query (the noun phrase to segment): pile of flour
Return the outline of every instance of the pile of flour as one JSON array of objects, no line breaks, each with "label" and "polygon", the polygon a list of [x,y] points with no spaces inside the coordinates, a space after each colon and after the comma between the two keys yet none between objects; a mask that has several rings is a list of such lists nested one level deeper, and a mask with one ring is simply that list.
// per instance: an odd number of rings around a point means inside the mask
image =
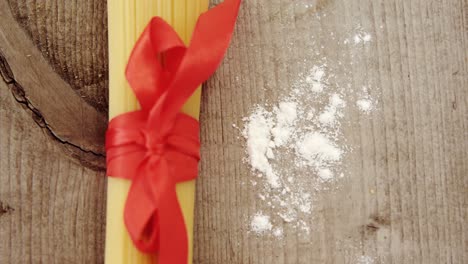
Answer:
[{"label": "pile of flour", "polygon": [[344,176],[342,169],[343,160],[350,149],[346,144],[341,130],[341,126],[348,110],[353,107],[365,114],[369,114],[374,107],[375,101],[367,95],[366,87],[362,87],[361,97],[353,102],[347,102],[348,94],[336,92],[329,88],[326,65],[315,65],[293,85],[289,94],[275,104],[256,105],[249,116],[244,118],[244,126],[242,134],[246,140],[246,158],[252,170],[253,177],[251,182],[259,190],[258,197],[273,215],[266,215],[259,212],[250,219],[250,231],[260,235],[271,234],[278,237],[283,233],[281,226],[285,223],[308,234],[310,230],[306,220],[313,211],[314,194]]}]

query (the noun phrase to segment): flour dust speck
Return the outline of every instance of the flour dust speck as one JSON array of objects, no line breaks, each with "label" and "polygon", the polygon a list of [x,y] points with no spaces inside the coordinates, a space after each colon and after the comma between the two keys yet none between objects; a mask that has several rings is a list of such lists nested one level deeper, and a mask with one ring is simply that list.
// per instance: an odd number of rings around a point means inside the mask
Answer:
[{"label": "flour dust speck", "polygon": [[257,234],[261,234],[272,230],[272,225],[270,221],[270,217],[261,213],[258,213],[252,218],[251,223],[251,231],[257,233]]}]

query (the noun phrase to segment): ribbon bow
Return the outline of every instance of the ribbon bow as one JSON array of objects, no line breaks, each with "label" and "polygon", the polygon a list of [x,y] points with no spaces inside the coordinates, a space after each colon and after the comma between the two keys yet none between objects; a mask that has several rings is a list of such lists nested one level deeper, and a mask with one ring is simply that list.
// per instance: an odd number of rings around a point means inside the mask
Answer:
[{"label": "ribbon bow", "polygon": [[124,220],[131,238],[137,248],[146,253],[159,252],[159,264],[178,264],[187,263],[188,255],[188,239],[184,220],[176,193],[176,183],[193,179],[197,176],[199,156],[199,125],[197,120],[180,112],[181,107],[201,83],[208,79],[218,66],[229,44],[241,0],[227,0],[202,15],[198,20],[189,46],[186,47],[171,26],[158,17],[153,18],[136,43],[129,59],[126,71],[126,77],[140,104],[141,109],[115,117],[110,121],[106,135],[107,173],[111,176],[132,180],[124,211]]}]

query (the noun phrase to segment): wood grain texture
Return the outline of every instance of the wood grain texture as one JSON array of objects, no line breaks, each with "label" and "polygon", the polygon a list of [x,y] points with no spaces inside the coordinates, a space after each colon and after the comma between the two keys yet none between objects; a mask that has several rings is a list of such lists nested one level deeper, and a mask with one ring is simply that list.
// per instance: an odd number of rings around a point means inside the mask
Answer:
[{"label": "wood grain texture", "polygon": [[82,98],[103,113],[107,113],[108,97],[107,89],[108,83],[107,29],[107,10],[106,1],[98,1],[88,0],[84,1],[30,0],[8,0],[9,8],[16,19],[30,37],[32,41],[54,69]]},{"label": "wood grain texture", "polygon": [[5,82],[16,86],[12,91],[18,100],[26,104],[38,117],[39,125],[50,131],[51,136],[71,149],[72,153],[82,161],[96,167],[103,167],[103,152],[104,133],[106,125],[106,115],[90,105],[65,82],[53,69],[35,47],[27,35],[15,21],[10,11],[8,3],[2,0],[0,4],[0,23],[2,27],[2,33],[0,37],[0,52],[3,67],[2,76]]},{"label": "wood grain texture", "polygon": [[[198,182],[195,241],[195,263],[367,263],[360,256],[367,256],[375,263],[468,263],[468,166],[468,108],[468,42],[468,7],[466,1],[407,1],[401,0],[371,1],[325,0],[319,1],[251,0],[244,1],[233,42],[226,59],[204,91],[201,116],[202,128],[202,164]],[[255,177],[243,161],[245,151],[240,133],[232,124],[242,127],[242,118],[249,115],[256,103],[274,103],[287,94],[299,73],[327,62],[327,71],[334,74],[333,81],[351,89],[368,86],[372,97],[378,98],[378,106],[369,117],[357,111],[348,112],[342,130],[353,150],[344,160],[347,175],[335,190],[323,192],[313,204],[314,212],[307,221],[312,230],[308,237],[284,223],[285,238],[279,240],[271,236],[261,237],[249,233],[249,220],[258,210],[275,216],[274,211],[264,206],[257,196],[261,184],[253,186],[249,183]],[[360,31],[371,33],[372,41],[365,45],[342,45],[342,41]]]},{"label": "wood grain texture", "polygon": [[[85,79],[102,73],[96,68],[86,66],[93,55],[93,46],[81,45],[71,37],[89,36],[100,47],[106,47],[105,38],[94,36],[91,28],[81,26],[77,19],[88,19],[83,15],[62,23],[44,20],[57,18],[41,12],[44,1],[12,1],[0,0],[0,7],[0,263],[102,263],[104,250],[106,183],[104,169],[103,138],[107,120],[105,109],[98,104],[106,105],[106,100],[99,97],[107,93],[104,77],[87,88]],[[85,3],[71,5],[65,2],[49,1],[55,5],[55,11],[85,9]],[[31,12],[23,16],[29,24],[14,16],[14,12],[24,12],[25,8]],[[65,74],[83,76],[81,83],[68,80]],[[85,100],[86,89],[90,89],[92,100]],[[101,60],[106,66],[107,59],[94,57],[96,63]],[[48,50],[44,50],[44,41],[50,45]],[[63,72],[60,62],[68,65]],[[84,91],[73,89],[81,84]],[[105,18],[105,4],[100,15]],[[105,31],[105,26],[101,24],[98,30]],[[50,34],[55,26],[56,33]]]},{"label": "wood grain texture", "polygon": [[[468,263],[468,2],[464,0],[351,0],[244,0],[232,44],[221,67],[205,87],[202,106],[202,159],[197,189],[195,232],[195,263],[359,263],[359,256],[371,256],[374,263]],[[106,7],[103,1],[0,0],[0,162],[0,263],[103,263],[105,186],[102,149],[107,103],[107,50]],[[242,125],[242,117],[247,116],[255,104],[276,101],[288,92],[298,74],[309,69],[312,63],[325,63],[334,76],[333,82],[352,87],[368,86],[373,97],[378,98],[378,107],[367,117],[356,111],[350,113],[342,130],[353,150],[344,160],[348,175],[335,190],[322,192],[314,204],[314,214],[306,221],[313,229],[309,236],[301,236],[297,230],[284,225],[285,237],[281,240],[249,234],[249,218],[260,210],[269,211],[257,199],[258,187],[250,185],[251,171],[243,161],[245,148],[239,132],[231,124]],[[341,41],[360,30],[372,34],[372,40],[368,45],[358,47],[342,45]]]},{"label": "wood grain texture", "polygon": [[106,184],[105,173],[91,170],[65,155],[63,149],[54,141],[33,121],[30,113],[19,105],[4,82],[0,82],[0,209],[0,263],[103,263],[104,245]]}]

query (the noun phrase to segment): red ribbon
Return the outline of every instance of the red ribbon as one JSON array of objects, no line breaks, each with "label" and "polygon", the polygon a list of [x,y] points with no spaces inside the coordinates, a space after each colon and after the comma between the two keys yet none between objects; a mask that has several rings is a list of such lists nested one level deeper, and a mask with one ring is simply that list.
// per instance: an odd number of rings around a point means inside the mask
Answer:
[{"label": "red ribbon", "polygon": [[106,134],[107,174],[113,177],[124,178],[132,181],[125,205],[124,220],[131,238],[137,248],[146,253],[159,252],[159,264],[177,264],[188,263],[188,238],[184,220],[175,189],[177,183],[194,179],[197,175],[199,157],[199,125],[197,120],[180,112],[182,106],[202,82],[206,81],[219,65],[229,44],[241,0],[227,0],[202,15],[198,20],[189,46],[186,47],[171,26],[158,17],[153,18],[136,43],[127,65],[126,76],[141,106],[141,110],[134,111],[117,116],[111,120]]}]

